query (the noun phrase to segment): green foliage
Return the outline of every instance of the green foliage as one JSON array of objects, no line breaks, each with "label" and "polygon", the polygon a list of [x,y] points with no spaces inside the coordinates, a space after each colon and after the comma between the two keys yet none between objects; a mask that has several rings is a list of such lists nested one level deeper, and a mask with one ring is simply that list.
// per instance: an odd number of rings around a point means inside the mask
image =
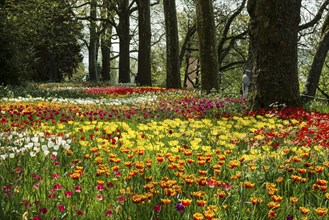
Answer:
[{"label": "green foliage", "polygon": [[16,69],[13,64],[15,63],[13,53],[10,49],[12,45],[10,38],[11,37],[6,34],[6,21],[7,13],[4,7],[6,3],[5,0],[1,0],[0,3],[0,43],[1,47],[0,48],[0,85],[3,84],[17,84],[18,82],[17,78]]},{"label": "green foliage", "polygon": [[322,100],[315,100],[310,103],[304,105],[306,106],[304,106],[307,110],[311,111],[315,111],[323,113],[329,113],[329,100],[324,100],[324,99]]},{"label": "green foliage", "polygon": [[163,86],[164,88],[166,81],[166,70],[165,53],[162,52],[166,50],[164,49],[163,51],[158,45],[158,47],[152,49],[151,56],[153,61],[151,66],[152,70],[152,84],[155,85]]},{"label": "green foliage", "polygon": [[[64,0],[57,1],[53,0],[47,1],[43,0],[21,1],[8,0],[1,6],[3,7],[1,11],[5,11],[5,17],[1,16],[1,22],[4,35],[0,38],[0,42],[4,42],[5,48],[0,50],[1,57],[11,57],[7,62],[7,70],[3,72],[2,83],[9,84],[16,84],[20,82],[28,80],[39,81],[59,81],[63,80],[64,76],[71,77],[82,58],[80,54],[80,46],[78,42],[78,37],[81,32],[82,26],[72,17],[68,3]],[[10,43],[6,43],[6,39],[10,39]]]}]

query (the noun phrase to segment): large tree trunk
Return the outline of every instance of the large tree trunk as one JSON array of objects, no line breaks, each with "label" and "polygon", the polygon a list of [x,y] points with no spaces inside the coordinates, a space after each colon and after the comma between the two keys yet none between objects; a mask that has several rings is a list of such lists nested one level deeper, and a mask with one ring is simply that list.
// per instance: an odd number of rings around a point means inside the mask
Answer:
[{"label": "large tree trunk", "polygon": [[92,81],[96,81],[97,79],[97,41],[96,22],[97,10],[96,12],[97,2],[96,0],[92,0],[90,4],[90,33],[89,46],[88,51],[89,49],[89,80]]},{"label": "large tree trunk", "polygon": [[196,0],[197,27],[197,31],[199,39],[199,54],[201,69],[201,89],[209,93],[212,89],[219,90],[219,82],[218,71],[219,67],[218,64],[218,60],[216,40],[216,32],[215,25],[213,8],[213,4],[211,0]]},{"label": "large tree trunk", "polygon": [[110,26],[108,30],[101,36],[101,45],[102,59],[102,63],[101,72],[102,80],[106,81],[110,81],[111,79],[110,73],[111,71],[110,61],[111,55],[111,38],[112,26]]},{"label": "large tree trunk", "polygon": [[[110,81],[111,79],[110,71],[111,71],[110,61],[111,55],[111,47],[112,29],[112,25],[107,26],[105,22],[103,24],[103,28],[107,28],[101,36],[101,43],[102,61],[101,74],[103,82],[104,81]],[[103,5],[102,14],[102,18],[106,18],[110,19],[112,15],[107,6],[107,0],[103,0]]]},{"label": "large tree trunk", "polygon": [[166,81],[166,88],[181,88],[180,66],[179,59],[179,50],[178,33],[177,20],[176,9],[176,5],[175,0],[165,0],[163,1],[165,21],[166,37],[166,74],[167,72]]},{"label": "large tree trunk", "polygon": [[58,68],[56,63],[56,59],[55,56],[52,51],[48,51],[49,59],[49,81],[52,82],[60,82],[60,76],[59,78]]},{"label": "large tree trunk", "polygon": [[314,100],[314,98],[319,82],[322,71],[323,66],[328,53],[329,47],[329,14],[327,14],[322,31],[321,38],[312,63],[304,90],[302,94],[303,94],[302,99],[304,101],[310,101]]},{"label": "large tree trunk", "polygon": [[253,54],[253,66],[254,80],[256,80],[256,85],[252,109],[255,110],[261,108],[270,108],[271,104],[275,103],[289,107],[296,107],[300,106],[300,99],[298,75],[297,60],[297,43],[298,25],[300,21],[300,14],[301,0],[248,0],[248,12],[250,15],[250,32]]},{"label": "large tree trunk", "polygon": [[140,85],[146,86],[150,86],[152,85],[151,74],[151,32],[150,9],[150,1],[148,0],[139,0],[137,1],[138,9],[138,14],[139,36],[139,42],[138,65],[137,81]]},{"label": "large tree trunk", "polygon": [[120,42],[119,47],[119,83],[129,83],[130,81],[130,23],[129,19],[130,15],[129,8],[129,0],[121,0],[118,2],[119,10],[119,17],[118,34]]},{"label": "large tree trunk", "polygon": [[249,77],[250,81],[249,93],[253,93],[255,86],[255,80],[253,78],[254,74],[252,73],[253,67],[253,56],[251,42],[249,39],[248,53],[248,57],[245,64],[244,71],[247,75]]}]

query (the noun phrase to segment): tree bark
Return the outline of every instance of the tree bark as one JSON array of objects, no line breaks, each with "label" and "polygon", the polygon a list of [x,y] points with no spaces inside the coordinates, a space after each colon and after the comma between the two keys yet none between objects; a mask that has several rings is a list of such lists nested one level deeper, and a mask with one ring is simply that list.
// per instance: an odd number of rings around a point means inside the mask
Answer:
[{"label": "tree bark", "polygon": [[[110,62],[111,54],[111,47],[112,29],[112,25],[107,26],[104,21],[103,28],[107,28],[101,36],[101,43],[102,61],[101,74],[103,82],[104,81],[110,81],[111,79],[111,74],[110,76],[111,68]],[[107,6],[107,0],[103,0],[103,4],[102,15],[103,18],[108,18],[108,19],[112,16]]]},{"label": "tree bark", "polygon": [[166,37],[166,88],[181,88],[180,66],[179,59],[179,52],[178,31],[177,22],[176,5],[175,0],[165,0],[163,1],[165,21]]},{"label": "tree bark", "polygon": [[214,15],[213,8],[213,4],[211,0],[196,0],[197,27],[197,31],[199,40],[199,54],[201,70],[201,89],[209,93],[212,89],[219,90],[219,83],[218,70],[219,70],[217,49],[216,40]]},{"label": "tree bark", "polygon": [[96,81],[98,77],[97,76],[97,41],[98,39],[96,29],[96,19],[97,13],[96,9],[97,5],[97,1],[96,0],[92,0],[90,4],[90,31],[89,48],[88,46],[89,54],[89,80],[92,81]]},{"label": "tree bark", "polygon": [[329,48],[329,14],[327,14],[322,31],[321,38],[314,57],[313,60],[309,73],[305,87],[302,94],[302,100],[306,102],[314,100],[314,96],[316,95],[316,91],[318,87],[319,82],[322,71],[323,66],[327,56]]},{"label": "tree bark", "polygon": [[110,81],[111,79],[111,74],[110,76],[111,68],[110,62],[111,56],[111,37],[112,27],[111,25],[110,29],[105,32],[101,37],[101,45],[102,59],[102,63],[101,72],[102,80],[106,81]]},{"label": "tree bark", "polygon": [[130,81],[130,23],[129,19],[130,17],[129,4],[129,0],[119,0],[118,3],[119,17],[119,21],[118,30],[117,28],[120,43],[119,44],[119,83],[129,83]]},{"label": "tree bark", "polygon": [[49,81],[52,82],[60,82],[60,79],[58,69],[57,67],[55,55],[54,56],[53,52],[48,50],[48,57],[49,61],[48,59],[49,69],[48,68],[49,72]]},{"label": "tree bark", "polygon": [[140,85],[145,86],[152,86],[151,71],[151,31],[150,4],[150,0],[137,0],[138,13],[139,41],[138,64],[138,70],[136,80]]},{"label": "tree bark", "polygon": [[298,75],[297,60],[297,41],[298,27],[300,20],[300,14],[301,0],[249,0],[247,7],[250,18],[249,28],[253,53],[253,78],[256,84],[252,108],[254,110],[262,108],[270,108],[273,103],[289,107],[300,107],[300,99]]},{"label": "tree bark", "polygon": [[248,57],[245,64],[244,71],[245,72],[246,72],[250,80],[250,84],[249,93],[253,93],[253,92],[255,89],[255,85],[254,74],[252,73],[253,67],[253,56],[251,42],[249,39],[248,53]]}]

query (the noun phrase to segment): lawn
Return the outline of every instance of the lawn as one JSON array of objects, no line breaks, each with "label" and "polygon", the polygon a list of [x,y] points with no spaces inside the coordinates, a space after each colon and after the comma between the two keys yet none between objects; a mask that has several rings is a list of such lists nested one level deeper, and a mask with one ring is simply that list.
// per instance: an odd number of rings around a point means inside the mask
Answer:
[{"label": "lawn", "polygon": [[329,133],[329,114],[301,109],[274,108],[269,111],[250,112],[246,110],[249,103],[244,98],[224,98],[214,94],[201,97],[197,92],[182,90],[170,90],[154,87],[145,88],[127,87],[74,87],[40,86],[21,97],[14,93],[0,100],[0,219],[119,219],[125,220],[150,219],[167,220],[190,219],[238,219],[328,219]]}]

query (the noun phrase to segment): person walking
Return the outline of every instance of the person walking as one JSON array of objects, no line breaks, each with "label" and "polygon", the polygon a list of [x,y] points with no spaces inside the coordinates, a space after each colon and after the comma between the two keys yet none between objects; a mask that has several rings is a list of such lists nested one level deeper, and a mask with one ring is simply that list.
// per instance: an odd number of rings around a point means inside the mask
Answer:
[{"label": "person walking", "polygon": [[248,75],[247,76],[247,71],[243,74],[242,81],[242,94],[245,99],[248,96],[250,83],[250,79]]}]

